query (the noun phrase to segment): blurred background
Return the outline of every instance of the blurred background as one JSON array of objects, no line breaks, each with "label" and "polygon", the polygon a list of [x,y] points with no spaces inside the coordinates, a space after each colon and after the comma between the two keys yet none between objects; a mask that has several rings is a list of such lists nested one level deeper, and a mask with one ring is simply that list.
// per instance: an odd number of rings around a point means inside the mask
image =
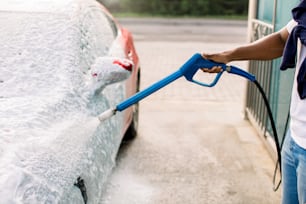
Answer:
[{"label": "blurred background", "polygon": [[248,0],[183,0],[152,0],[148,1],[142,0],[98,0],[101,2],[113,13],[129,15],[138,15],[161,16],[159,15],[168,16],[221,16],[243,16],[247,17],[248,9]]}]

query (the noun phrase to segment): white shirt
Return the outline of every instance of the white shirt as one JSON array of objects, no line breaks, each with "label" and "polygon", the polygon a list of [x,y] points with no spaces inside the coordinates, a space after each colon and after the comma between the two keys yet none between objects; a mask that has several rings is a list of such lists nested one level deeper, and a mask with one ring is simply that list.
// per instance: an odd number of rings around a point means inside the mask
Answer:
[{"label": "white shirt", "polygon": [[[306,149],[306,99],[302,100],[300,98],[297,89],[297,75],[299,71],[301,63],[302,63],[306,56],[306,48],[299,40],[298,44],[297,59],[297,63],[292,93],[290,112],[291,120],[290,125],[291,135],[293,139],[297,144],[305,149]],[[291,20],[287,25],[286,27],[289,33],[291,32],[294,27],[297,23],[293,20]]]}]

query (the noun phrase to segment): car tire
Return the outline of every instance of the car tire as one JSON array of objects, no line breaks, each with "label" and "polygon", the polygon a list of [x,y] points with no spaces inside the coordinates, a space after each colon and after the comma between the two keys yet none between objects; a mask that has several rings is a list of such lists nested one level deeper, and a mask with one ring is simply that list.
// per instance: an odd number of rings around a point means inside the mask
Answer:
[{"label": "car tire", "polygon": [[[138,131],[138,127],[139,111],[139,103],[137,103],[133,105],[133,116],[132,121],[125,134],[123,140],[127,141],[130,140],[134,139],[137,135]],[[137,79],[136,92],[139,92],[140,88],[140,70],[138,72]]]}]

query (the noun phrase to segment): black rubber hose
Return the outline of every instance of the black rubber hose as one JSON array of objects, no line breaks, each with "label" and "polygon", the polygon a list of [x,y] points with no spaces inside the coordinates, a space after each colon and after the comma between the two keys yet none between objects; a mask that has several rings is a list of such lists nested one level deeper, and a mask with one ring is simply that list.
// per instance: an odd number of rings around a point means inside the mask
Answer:
[{"label": "black rubber hose", "polygon": [[[281,175],[281,148],[277,132],[274,119],[273,118],[272,111],[265,93],[263,89],[257,80],[255,80],[253,81],[256,86],[260,92],[261,94],[267,109],[268,114],[272,128],[274,140],[275,140],[275,144],[277,152],[277,157],[280,173]],[[281,180],[276,187],[274,187],[275,192],[279,187],[281,182]],[[275,169],[274,176],[274,183],[275,181],[277,167],[277,164]]]}]

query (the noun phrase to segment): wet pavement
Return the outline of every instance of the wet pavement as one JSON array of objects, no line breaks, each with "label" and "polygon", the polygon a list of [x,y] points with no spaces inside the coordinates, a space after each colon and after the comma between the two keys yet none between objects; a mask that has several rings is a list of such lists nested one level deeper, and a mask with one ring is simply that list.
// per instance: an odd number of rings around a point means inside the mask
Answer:
[{"label": "wet pavement", "polygon": [[[272,180],[274,169],[274,162],[266,149],[259,136],[248,120],[244,120],[244,104],[246,84],[246,80],[236,76],[224,73],[219,83],[214,88],[205,88],[188,82],[183,78],[176,81],[154,94],[145,99],[140,103],[139,134],[135,140],[122,144],[117,160],[117,166],[112,174],[102,204],[187,204],[273,204],[280,203],[280,190],[274,193]],[[122,23],[134,33],[135,44],[140,56],[142,71],[141,90],[175,71],[196,52],[214,52],[232,48],[245,43],[246,39],[247,24],[243,21],[233,21],[197,20],[193,23],[191,19],[183,23],[178,19],[172,21],[159,19],[151,20],[120,19]],[[233,62],[236,66],[247,68],[247,62]],[[212,77],[201,73],[200,77],[205,77],[204,81]],[[230,32],[234,27],[236,31]],[[219,33],[227,33],[226,36]]]}]

